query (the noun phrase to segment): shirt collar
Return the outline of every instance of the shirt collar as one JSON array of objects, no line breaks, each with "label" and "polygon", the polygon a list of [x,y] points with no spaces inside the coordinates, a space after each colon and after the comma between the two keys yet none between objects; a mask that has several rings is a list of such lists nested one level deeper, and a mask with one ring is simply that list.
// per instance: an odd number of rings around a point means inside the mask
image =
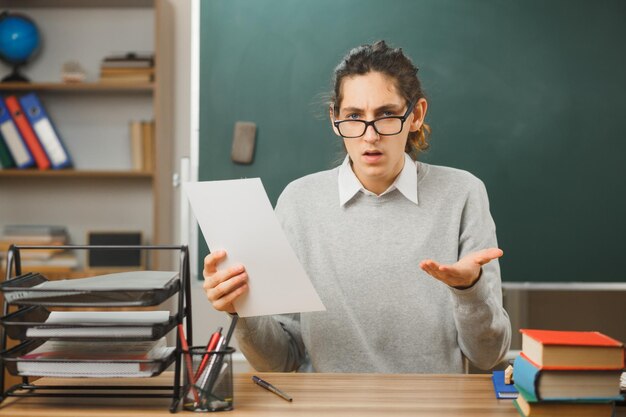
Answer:
[{"label": "shirt collar", "polygon": [[[382,196],[396,189],[398,189],[402,195],[410,201],[417,205],[418,204],[417,187],[417,176],[416,163],[405,153],[405,162],[402,170],[388,189],[377,197]],[[354,173],[350,163],[349,156],[346,156],[342,164],[339,168],[338,179],[340,206],[343,206],[356,195],[359,191],[369,195],[376,195],[365,189]]]}]

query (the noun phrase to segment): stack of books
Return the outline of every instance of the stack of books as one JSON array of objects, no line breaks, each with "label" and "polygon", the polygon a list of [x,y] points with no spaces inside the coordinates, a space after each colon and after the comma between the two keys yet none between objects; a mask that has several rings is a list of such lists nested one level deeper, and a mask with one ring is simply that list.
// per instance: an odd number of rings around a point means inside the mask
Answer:
[{"label": "stack of books", "polygon": [[130,52],[125,54],[113,55],[105,57],[102,61],[100,69],[100,82],[109,83],[148,83],[154,80],[154,54],[141,54]]},{"label": "stack of books", "polygon": [[[11,244],[22,245],[61,246],[69,243],[69,238],[67,230],[64,226],[44,225],[6,225],[0,238],[0,250],[2,254],[2,268],[6,269],[6,260],[4,257]],[[78,265],[78,260],[76,255],[66,250],[54,248],[48,249],[30,249],[20,250],[20,256],[22,271],[25,272],[35,271],[40,272],[66,272],[74,270]]]},{"label": "stack of books", "polygon": [[152,172],[154,170],[155,138],[155,121],[138,121],[134,120],[129,122],[130,146],[132,171]]},{"label": "stack of books", "polygon": [[513,377],[515,386],[520,394],[513,402],[519,413],[523,417],[546,415],[552,416],[609,417],[613,416],[614,402],[624,400],[620,393],[620,377],[624,364],[623,343],[598,332],[562,331],[522,329],[522,353],[515,359]]},{"label": "stack of books", "polygon": [[36,93],[30,93],[19,97],[14,95],[0,97],[0,168],[4,169],[17,168],[28,168],[35,167],[42,170],[68,168],[72,166],[72,162],[69,153]]}]

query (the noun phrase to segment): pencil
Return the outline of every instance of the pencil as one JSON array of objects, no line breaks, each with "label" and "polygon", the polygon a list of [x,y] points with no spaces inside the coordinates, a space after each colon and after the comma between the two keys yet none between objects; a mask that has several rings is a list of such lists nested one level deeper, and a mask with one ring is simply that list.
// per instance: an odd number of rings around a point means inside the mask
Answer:
[{"label": "pencil", "polygon": [[183,350],[183,354],[184,356],[187,369],[188,378],[187,382],[192,393],[194,397],[195,402],[198,403],[200,399],[197,391],[194,385],[194,376],[191,355],[187,341],[184,334],[183,325],[179,323],[178,326],[178,331]]}]

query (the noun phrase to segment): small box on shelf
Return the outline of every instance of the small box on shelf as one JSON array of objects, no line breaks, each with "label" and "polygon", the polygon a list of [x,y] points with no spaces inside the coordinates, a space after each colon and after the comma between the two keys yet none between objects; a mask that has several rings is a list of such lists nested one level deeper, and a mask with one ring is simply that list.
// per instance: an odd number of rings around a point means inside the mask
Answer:
[{"label": "small box on shelf", "polygon": [[[112,270],[118,269],[125,270],[138,270],[145,269],[145,257],[141,250],[135,249],[120,250],[110,249],[92,249],[88,251],[86,270],[102,270],[100,269]],[[126,246],[137,246],[142,244],[142,233],[139,231],[90,231],[87,235],[87,239],[88,245],[99,246],[123,245]]]}]

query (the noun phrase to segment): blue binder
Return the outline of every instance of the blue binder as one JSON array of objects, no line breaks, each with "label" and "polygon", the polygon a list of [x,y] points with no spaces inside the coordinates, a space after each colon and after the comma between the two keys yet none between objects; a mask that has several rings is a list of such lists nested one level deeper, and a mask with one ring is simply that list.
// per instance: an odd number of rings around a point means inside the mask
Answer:
[{"label": "blue binder", "polygon": [[7,108],[3,97],[0,96],[0,131],[9,150],[17,168],[28,168],[34,166],[35,162],[33,157],[25,143]]},{"label": "blue binder", "polygon": [[30,93],[19,98],[20,104],[27,118],[40,141],[51,163],[52,169],[58,169],[72,166],[72,162],[68,152],[54,126],[51,122],[43,106],[35,93]]}]

